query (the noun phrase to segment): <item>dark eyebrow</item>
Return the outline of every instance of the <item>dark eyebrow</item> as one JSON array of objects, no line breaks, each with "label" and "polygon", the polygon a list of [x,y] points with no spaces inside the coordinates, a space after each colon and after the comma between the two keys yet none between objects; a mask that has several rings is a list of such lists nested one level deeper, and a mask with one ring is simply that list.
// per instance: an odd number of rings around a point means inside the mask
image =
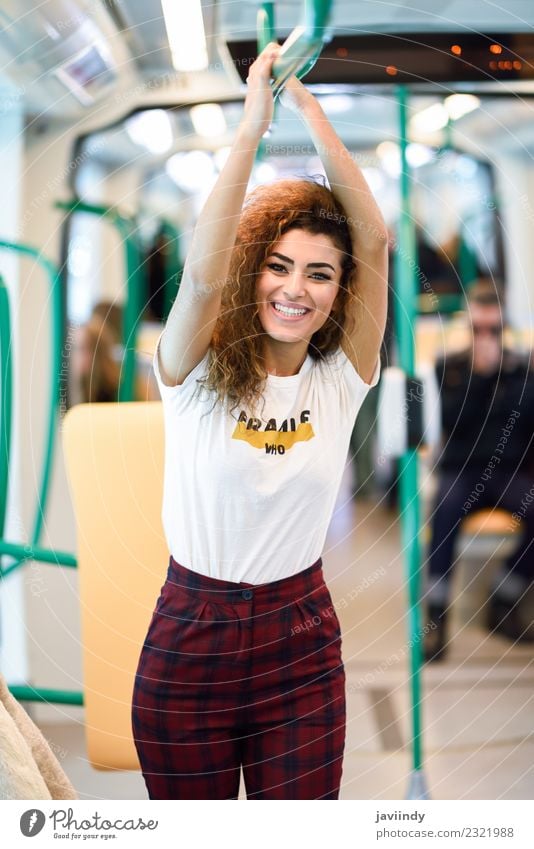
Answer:
[{"label": "dark eyebrow", "polygon": [[[334,273],[336,272],[335,268],[328,263],[323,263],[319,262],[317,263],[308,263],[306,267],[314,268],[327,267],[331,268]],[[270,256],[275,256],[290,264],[294,264],[294,261],[288,257],[274,251]]]}]

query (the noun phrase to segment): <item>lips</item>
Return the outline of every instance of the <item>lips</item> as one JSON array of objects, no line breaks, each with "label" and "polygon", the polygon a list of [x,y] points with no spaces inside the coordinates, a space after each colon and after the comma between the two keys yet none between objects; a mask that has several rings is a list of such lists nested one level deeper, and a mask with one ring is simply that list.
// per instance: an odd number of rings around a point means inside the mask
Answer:
[{"label": "lips", "polygon": [[[273,313],[279,318],[281,318],[286,321],[298,321],[303,319],[311,312],[310,308],[298,306],[291,307],[297,309],[304,309],[307,311],[300,315],[288,315],[276,309],[274,305],[275,301],[270,301],[270,306]],[[283,306],[287,306],[281,302],[277,302],[276,303],[279,303]]]}]

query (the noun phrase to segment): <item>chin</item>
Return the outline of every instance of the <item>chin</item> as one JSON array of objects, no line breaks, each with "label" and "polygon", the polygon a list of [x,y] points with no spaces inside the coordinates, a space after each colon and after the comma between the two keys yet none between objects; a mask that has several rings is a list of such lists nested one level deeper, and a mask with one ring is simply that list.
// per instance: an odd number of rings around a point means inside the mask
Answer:
[{"label": "chin", "polygon": [[271,331],[267,330],[265,334],[272,339],[278,342],[287,343],[291,343],[298,342],[302,341],[300,337],[294,334],[286,333],[276,330]]}]

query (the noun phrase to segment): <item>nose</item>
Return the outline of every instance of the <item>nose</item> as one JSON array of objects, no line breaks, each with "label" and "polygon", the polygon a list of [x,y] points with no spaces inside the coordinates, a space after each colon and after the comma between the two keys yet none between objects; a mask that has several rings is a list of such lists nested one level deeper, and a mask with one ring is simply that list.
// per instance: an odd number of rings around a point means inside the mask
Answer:
[{"label": "nose", "polygon": [[294,300],[305,295],[304,276],[299,271],[295,270],[286,276],[283,286],[284,294],[288,300]]}]

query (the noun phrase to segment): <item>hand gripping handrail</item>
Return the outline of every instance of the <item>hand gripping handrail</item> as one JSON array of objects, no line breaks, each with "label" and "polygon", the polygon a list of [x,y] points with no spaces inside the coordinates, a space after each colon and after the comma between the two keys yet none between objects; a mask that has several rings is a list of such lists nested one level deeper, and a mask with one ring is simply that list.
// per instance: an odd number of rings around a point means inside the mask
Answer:
[{"label": "hand gripping handrail", "polygon": [[[333,0],[304,0],[302,23],[295,28],[283,44],[280,54],[273,64],[274,83],[272,87],[273,97],[277,98],[290,76],[295,75],[300,79],[313,68],[322,50],[324,43],[330,40],[331,34],[328,24]],[[258,52],[262,51],[269,42],[275,41],[274,6],[273,2],[265,2],[258,11],[257,24]]]}]

